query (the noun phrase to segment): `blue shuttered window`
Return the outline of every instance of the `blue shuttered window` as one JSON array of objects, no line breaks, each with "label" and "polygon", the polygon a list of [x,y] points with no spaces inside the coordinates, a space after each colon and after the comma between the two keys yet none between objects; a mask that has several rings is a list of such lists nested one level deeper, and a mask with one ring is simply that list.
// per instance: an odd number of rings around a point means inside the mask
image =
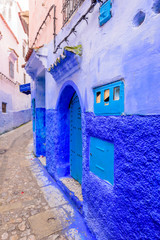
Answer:
[{"label": "blue shuttered window", "polygon": [[124,111],[124,85],[123,81],[119,81],[117,82],[98,87],[94,89],[94,111],[96,115],[121,115]]},{"label": "blue shuttered window", "polygon": [[100,26],[101,26],[106,23],[106,22],[110,20],[111,16],[112,18],[111,11],[112,5],[111,0],[107,0],[109,1],[104,2],[100,8],[100,12],[99,21]]}]

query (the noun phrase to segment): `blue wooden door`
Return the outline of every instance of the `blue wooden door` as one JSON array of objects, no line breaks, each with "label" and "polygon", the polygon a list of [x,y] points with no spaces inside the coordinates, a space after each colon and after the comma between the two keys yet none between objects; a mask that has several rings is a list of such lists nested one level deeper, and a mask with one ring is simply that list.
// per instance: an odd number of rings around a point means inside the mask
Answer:
[{"label": "blue wooden door", "polygon": [[79,99],[76,93],[75,93],[71,101],[70,106],[70,173],[72,177],[80,183],[81,183],[82,179],[82,141],[81,122],[81,109],[79,101]]}]

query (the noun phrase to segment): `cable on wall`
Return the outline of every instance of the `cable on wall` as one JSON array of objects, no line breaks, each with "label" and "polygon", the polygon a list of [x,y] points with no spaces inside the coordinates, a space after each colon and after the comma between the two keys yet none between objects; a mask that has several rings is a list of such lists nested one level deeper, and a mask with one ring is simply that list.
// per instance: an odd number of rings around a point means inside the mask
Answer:
[{"label": "cable on wall", "polygon": [[67,40],[69,36],[73,33],[76,34],[76,30],[75,30],[78,25],[79,25],[82,20],[85,20],[88,25],[88,23],[87,19],[88,21],[87,15],[92,12],[92,11],[94,7],[97,3],[97,2],[102,3],[104,3],[100,0],[92,0],[91,6],[89,8],[85,14],[83,15],[82,16],[70,31],[68,35],[58,44],[56,48],[54,48],[54,52],[52,53],[56,54],[57,50],[62,48],[60,48],[60,47],[63,42],[68,42],[68,40]]},{"label": "cable on wall", "polygon": [[54,43],[54,49],[55,47],[56,30],[56,6],[53,4],[50,8],[44,20],[39,28],[39,29],[36,34],[34,41],[31,47],[32,48],[33,48],[37,40],[39,35],[40,35],[40,31],[42,30],[44,25],[46,25],[46,20],[47,22],[48,17],[51,17],[51,14],[50,14],[52,10],[53,9],[54,9],[53,18],[53,29]]}]

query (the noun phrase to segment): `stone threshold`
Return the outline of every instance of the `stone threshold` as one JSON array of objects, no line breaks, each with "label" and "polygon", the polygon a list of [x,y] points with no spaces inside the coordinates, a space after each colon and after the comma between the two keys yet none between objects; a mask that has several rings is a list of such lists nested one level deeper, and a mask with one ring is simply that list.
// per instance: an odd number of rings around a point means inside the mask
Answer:
[{"label": "stone threshold", "polygon": [[83,202],[82,191],[81,184],[74,179],[70,176],[65,176],[67,177],[62,177],[58,179],[56,179],[56,181],[59,186],[67,196],[73,203],[77,208],[79,212],[83,215]]},{"label": "stone threshold", "polygon": [[[67,196],[74,204],[78,209],[81,214],[83,215],[83,202],[82,191],[81,184],[73,178],[70,176],[65,176],[67,177],[63,177],[55,179],[57,183],[59,186]],[[40,161],[44,168],[46,168],[46,158],[45,156],[42,156],[38,157],[39,160]]]}]

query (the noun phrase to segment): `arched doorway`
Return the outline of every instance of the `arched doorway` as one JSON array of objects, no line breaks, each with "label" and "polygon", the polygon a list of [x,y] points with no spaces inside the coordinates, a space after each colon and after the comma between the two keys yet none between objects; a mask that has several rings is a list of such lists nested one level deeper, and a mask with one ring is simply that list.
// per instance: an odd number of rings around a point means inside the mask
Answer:
[{"label": "arched doorway", "polygon": [[75,92],[71,100],[69,110],[70,108],[70,175],[76,180],[80,183],[82,182],[82,139],[81,120],[81,109],[78,96]]},{"label": "arched doorway", "polygon": [[51,164],[50,171],[52,175],[56,178],[61,179],[59,178],[70,176],[77,180],[80,184],[82,180],[82,141],[81,120],[82,104],[79,92],[77,86],[73,82],[69,81],[62,86],[57,103],[55,114],[56,116],[55,118],[53,136],[54,144],[52,145],[53,151],[52,159]]}]

